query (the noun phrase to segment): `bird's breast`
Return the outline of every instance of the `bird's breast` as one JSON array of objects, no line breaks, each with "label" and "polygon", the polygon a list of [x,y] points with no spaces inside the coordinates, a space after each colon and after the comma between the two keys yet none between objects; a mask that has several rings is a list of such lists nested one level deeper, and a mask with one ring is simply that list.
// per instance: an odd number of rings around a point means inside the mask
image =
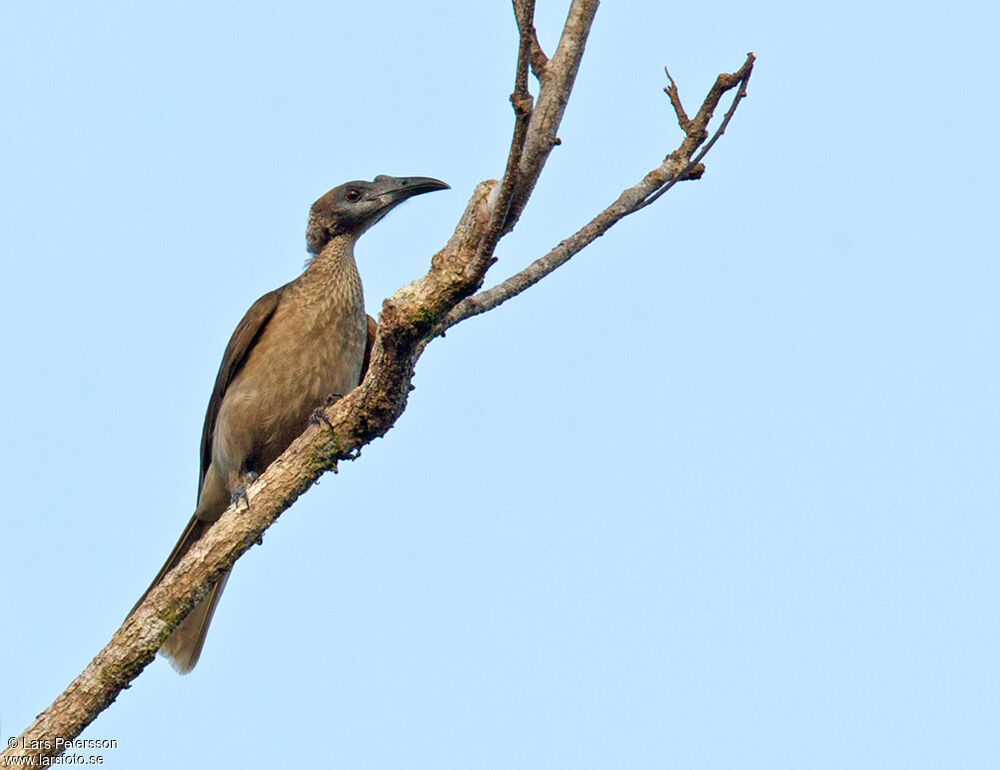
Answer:
[{"label": "bird's breast", "polygon": [[306,428],[310,414],[332,394],[346,394],[359,384],[367,336],[367,321],[361,296],[358,291],[356,296],[330,297],[286,296],[249,354],[241,370],[227,390],[220,408],[213,444],[213,463],[218,459],[221,467],[262,471]]}]

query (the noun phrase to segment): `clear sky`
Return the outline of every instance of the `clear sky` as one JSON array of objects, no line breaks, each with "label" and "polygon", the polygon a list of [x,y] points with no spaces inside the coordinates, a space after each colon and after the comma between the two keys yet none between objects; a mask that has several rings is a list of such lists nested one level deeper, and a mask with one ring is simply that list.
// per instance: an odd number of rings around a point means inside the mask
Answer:
[{"label": "clear sky", "polygon": [[[736,70],[751,49],[760,57],[747,98],[699,182],[681,184],[517,300],[434,341],[421,361],[407,411],[389,434],[301,499],[236,567],[197,670],[181,678],[159,659],[83,735],[120,741],[104,765],[123,768],[304,766],[356,768],[995,768],[1000,757],[999,460],[997,101],[992,83],[999,16],[994,3],[693,4],[606,1],[600,10],[556,148],[518,230],[502,243],[491,279],[499,280],[554,246],[660,161],[681,139],[662,89],[668,64],[692,112],[718,72]],[[454,190],[413,199],[365,236],[357,249],[369,307],[425,271],[478,181],[501,174],[509,137],[516,34],[507,1],[415,3],[6,3],[0,17],[0,246],[3,263],[2,621],[0,636],[0,734],[19,733],[103,646],[165,558],[194,507],[201,420],[229,333],[252,301],[301,270],[308,206],[334,184],[381,174],[438,176]],[[538,33],[551,54],[568,3],[538,0]]]}]

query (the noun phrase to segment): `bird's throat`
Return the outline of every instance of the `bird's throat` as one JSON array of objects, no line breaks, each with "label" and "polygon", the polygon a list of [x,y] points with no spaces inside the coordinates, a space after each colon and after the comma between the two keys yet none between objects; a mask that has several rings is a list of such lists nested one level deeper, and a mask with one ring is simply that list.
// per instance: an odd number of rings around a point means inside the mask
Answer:
[{"label": "bird's throat", "polygon": [[363,289],[354,256],[354,237],[350,235],[340,235],[330,240],[318,255],[310,261],[304,272],[294,283],[294,291],[299,294],[304,308],[308,308],[310,313],[315,315],[315,322],[322,324],[331,323],[335,325],[356,323],[364,325],[365,319]]}]

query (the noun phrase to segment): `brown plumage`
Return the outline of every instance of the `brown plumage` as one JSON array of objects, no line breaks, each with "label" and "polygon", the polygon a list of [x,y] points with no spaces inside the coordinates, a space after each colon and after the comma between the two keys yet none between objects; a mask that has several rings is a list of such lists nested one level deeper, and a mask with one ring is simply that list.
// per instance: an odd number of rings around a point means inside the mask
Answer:
[{"label": "brown plumage", "polygon": [[[252,476],[263,472],[307,426],[310,415],[330,397],[344,395],[358,385],[367,367],[376,328],[375,320],[365,314],[362,286],[353,255],[356,239],[399,203],[415,195],[449,187],[441,181],[423,177],[397,178],[380,175],[371,182],[353,181],[332,189],[311,207],[306,244],[313,257],[300,277],[258,299],[241,320],[227,345],[206,413],[201,442],[201,470],[196,510],[167,560],[139,603],[242,492]],[[188,673],[196,665],[215,609],[228,578],[226,573],[167,639],[161,650],[178,672]]]}]

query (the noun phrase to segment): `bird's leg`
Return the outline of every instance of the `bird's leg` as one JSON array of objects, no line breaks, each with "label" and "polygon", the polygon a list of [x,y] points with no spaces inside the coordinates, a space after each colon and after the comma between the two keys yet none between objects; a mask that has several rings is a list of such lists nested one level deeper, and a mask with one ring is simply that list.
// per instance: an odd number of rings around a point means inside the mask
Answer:
[{"label": "bird's leg", "polygon": [[238,506],[240,500],[242,499],[245,504],[247,509],[249,509],[249,502],[247,494],[247,488],[251,485],[259,478],[259,474],[253,471],[248,471],[243,477],[240,483],[234,489],[230,497],[230,504]]},{"label": "bird's leg", "polygon": [[325,424],[328,428],[333,429],[333,425],[327,417],[325,413],[325,409],[331,406],[341,399],[344,395],[337,393],[330,393],[326,398],[325,403],[321,406],[316,408],[312,413],[309,420],[310,424]]}]

